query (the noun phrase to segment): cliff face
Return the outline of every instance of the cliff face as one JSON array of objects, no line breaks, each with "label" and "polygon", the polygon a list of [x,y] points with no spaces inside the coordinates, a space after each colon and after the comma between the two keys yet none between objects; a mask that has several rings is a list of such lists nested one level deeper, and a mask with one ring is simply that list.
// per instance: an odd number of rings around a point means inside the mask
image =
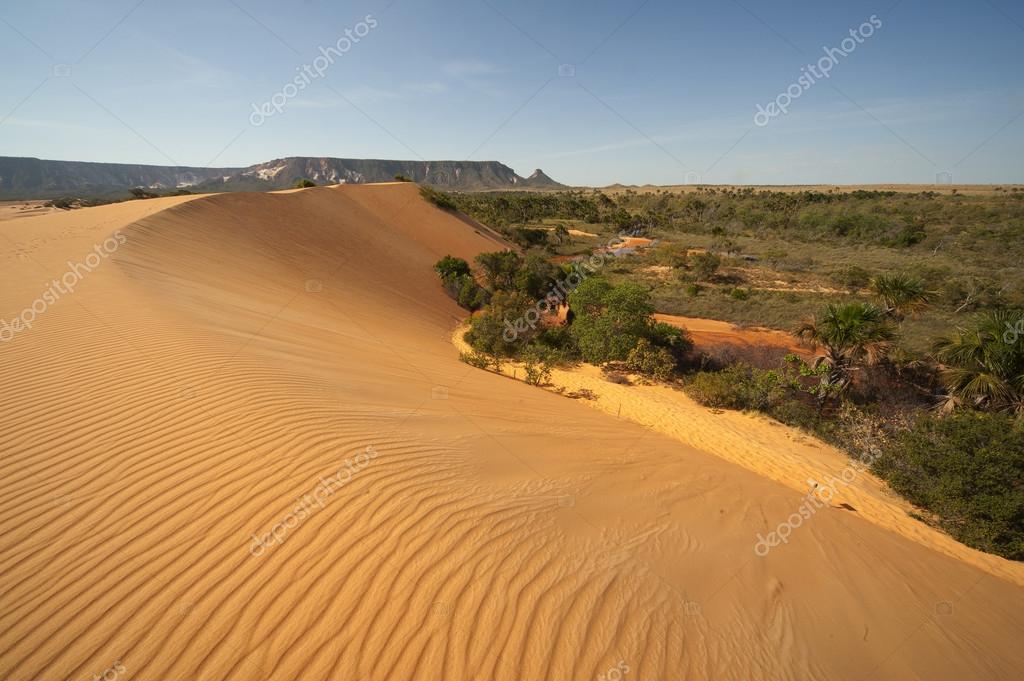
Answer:
[{"label": "cliff face", "polygon": [[164,192],[181,188],[203,192],[236,191],[264,191],[291,187],[297,179],[306,178],[320,184],[352,184],[389,181],[402,174],[413,181],[446,189],[469,190],[562,187],[538,169],[528,178],[519,177],[510,167],[495,161],[415,161],[310,157],[294,157],[279,159],[243,168],[200,168],[41,160],[33,158],[0,157],[0,198],[46,198],[69,195],[84,196],[122,196],[135,186]]},{"label": "cliff face", "polygon": [[103,196],[124,194],[134,186],[166,190],[189,188],[212,179],[238,172],[236,168],[207,168],[57,161],[20,157],[0,157],[0,198],[47,198],[71,194],[78,195]]}]

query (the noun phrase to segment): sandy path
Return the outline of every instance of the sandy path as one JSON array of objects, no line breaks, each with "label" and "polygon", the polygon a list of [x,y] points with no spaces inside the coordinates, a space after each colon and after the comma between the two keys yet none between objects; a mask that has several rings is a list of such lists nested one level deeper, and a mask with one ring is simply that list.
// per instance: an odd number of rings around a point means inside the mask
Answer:
[{"label": "sandy path", "polygon": [[[449,339],[460,312],[440,291],[431,265],[446,252],[464,257],[499,246],[491,235],[422,202],[414,185],[318,188],[283,194],[238,194],[139,201],[6,222],[0,226],[0,317],[9,320],[40,294],[43,285],[118,231],[127,240],[0,352],[0,679],[90,679],[119,663],[131,679],[594,679],[624,659],[637,679],[1010,679],[1024,664],[1017,637],[1022,588],[847,513],[826,509],[763,559],[752,553],[754,537],[792,513],[803,497],[788,487],[647,428],[458,362]],[[274,534],[261,548],[252,537]]]}]

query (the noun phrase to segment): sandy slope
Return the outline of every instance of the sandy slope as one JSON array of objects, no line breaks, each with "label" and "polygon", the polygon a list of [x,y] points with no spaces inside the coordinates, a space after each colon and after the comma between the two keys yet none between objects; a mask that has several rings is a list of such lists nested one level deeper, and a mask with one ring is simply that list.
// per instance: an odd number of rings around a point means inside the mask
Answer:
[{"label": "sandy slope", "polygon": [[[594,679],[624,660],[628,679],[1010,679],[1024,664],[1019,638],[1022,587],[839,509],[823,509],[765,557],[753,553],[755,535],[780,524],[803,503],[802,493],[655,431],[458,362],[449,340],[459,311],[440,291],[430,265],[446,252],[466,257],[497,246],[493,235],[424,204],[410,184],[141,201],[4,222],[0,227],[0,317],[10,319],[41,294],[47,283],[118,230],[126,242],[0,351],[0,679],[88,679],[120,664],[124,679]],[[279,540],[254,549],[252,536],[273,531]]]}]

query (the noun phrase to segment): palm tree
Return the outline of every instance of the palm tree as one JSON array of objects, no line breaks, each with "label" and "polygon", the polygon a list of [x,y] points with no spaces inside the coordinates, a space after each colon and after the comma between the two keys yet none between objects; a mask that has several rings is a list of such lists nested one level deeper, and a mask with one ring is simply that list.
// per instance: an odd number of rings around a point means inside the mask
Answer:
[{"label": "palm tree", "polygon": [[873,365],[884,359],[892,347],[896,335],[884,311],[870,303],[856,302],[845,304],[828,304],[820,316],[806,320],[794,333],[813,348],[823,348],[824,354],[816,359],[813,365],[815,369],[827,367],[821,379],[821,389],[818,393],[822,399],[830,395],[838,395],[847,390],[852,382],[853,371],[859,365]]},{"label": "palm tree", "polygon": [[928,294],[925,290],[924,285],[919,279],[905,273],[881,274],[871,280],[871,289],[874,294],[882,303],[887,314],[898,321],[902,321],[906,316],[915,314],[925,308],[928,304]]},{"label": "palm tree", "polygon": [[940,376],[949,394],[941,406],[944,412],[962,406],[996,411],[1013,411],[1024,417],[1024,312],[999,309],[984,313],[973,319],[969,327],[957,329],[954,335],[937,343],[934,348],[936,357],[941,364]]}]

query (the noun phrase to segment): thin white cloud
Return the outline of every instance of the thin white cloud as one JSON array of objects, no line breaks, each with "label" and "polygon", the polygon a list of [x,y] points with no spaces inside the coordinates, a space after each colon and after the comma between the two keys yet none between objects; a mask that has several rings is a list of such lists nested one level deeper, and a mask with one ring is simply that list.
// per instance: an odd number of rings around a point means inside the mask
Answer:
[{"label": "thin white cloud", "polygon": [[451,77],[460,78],[479,77],[498,73],[499,71],[494,65],[489,62],[476,58],[468,58],[449,61],[445,64],[442,69],[445,74]]}]

